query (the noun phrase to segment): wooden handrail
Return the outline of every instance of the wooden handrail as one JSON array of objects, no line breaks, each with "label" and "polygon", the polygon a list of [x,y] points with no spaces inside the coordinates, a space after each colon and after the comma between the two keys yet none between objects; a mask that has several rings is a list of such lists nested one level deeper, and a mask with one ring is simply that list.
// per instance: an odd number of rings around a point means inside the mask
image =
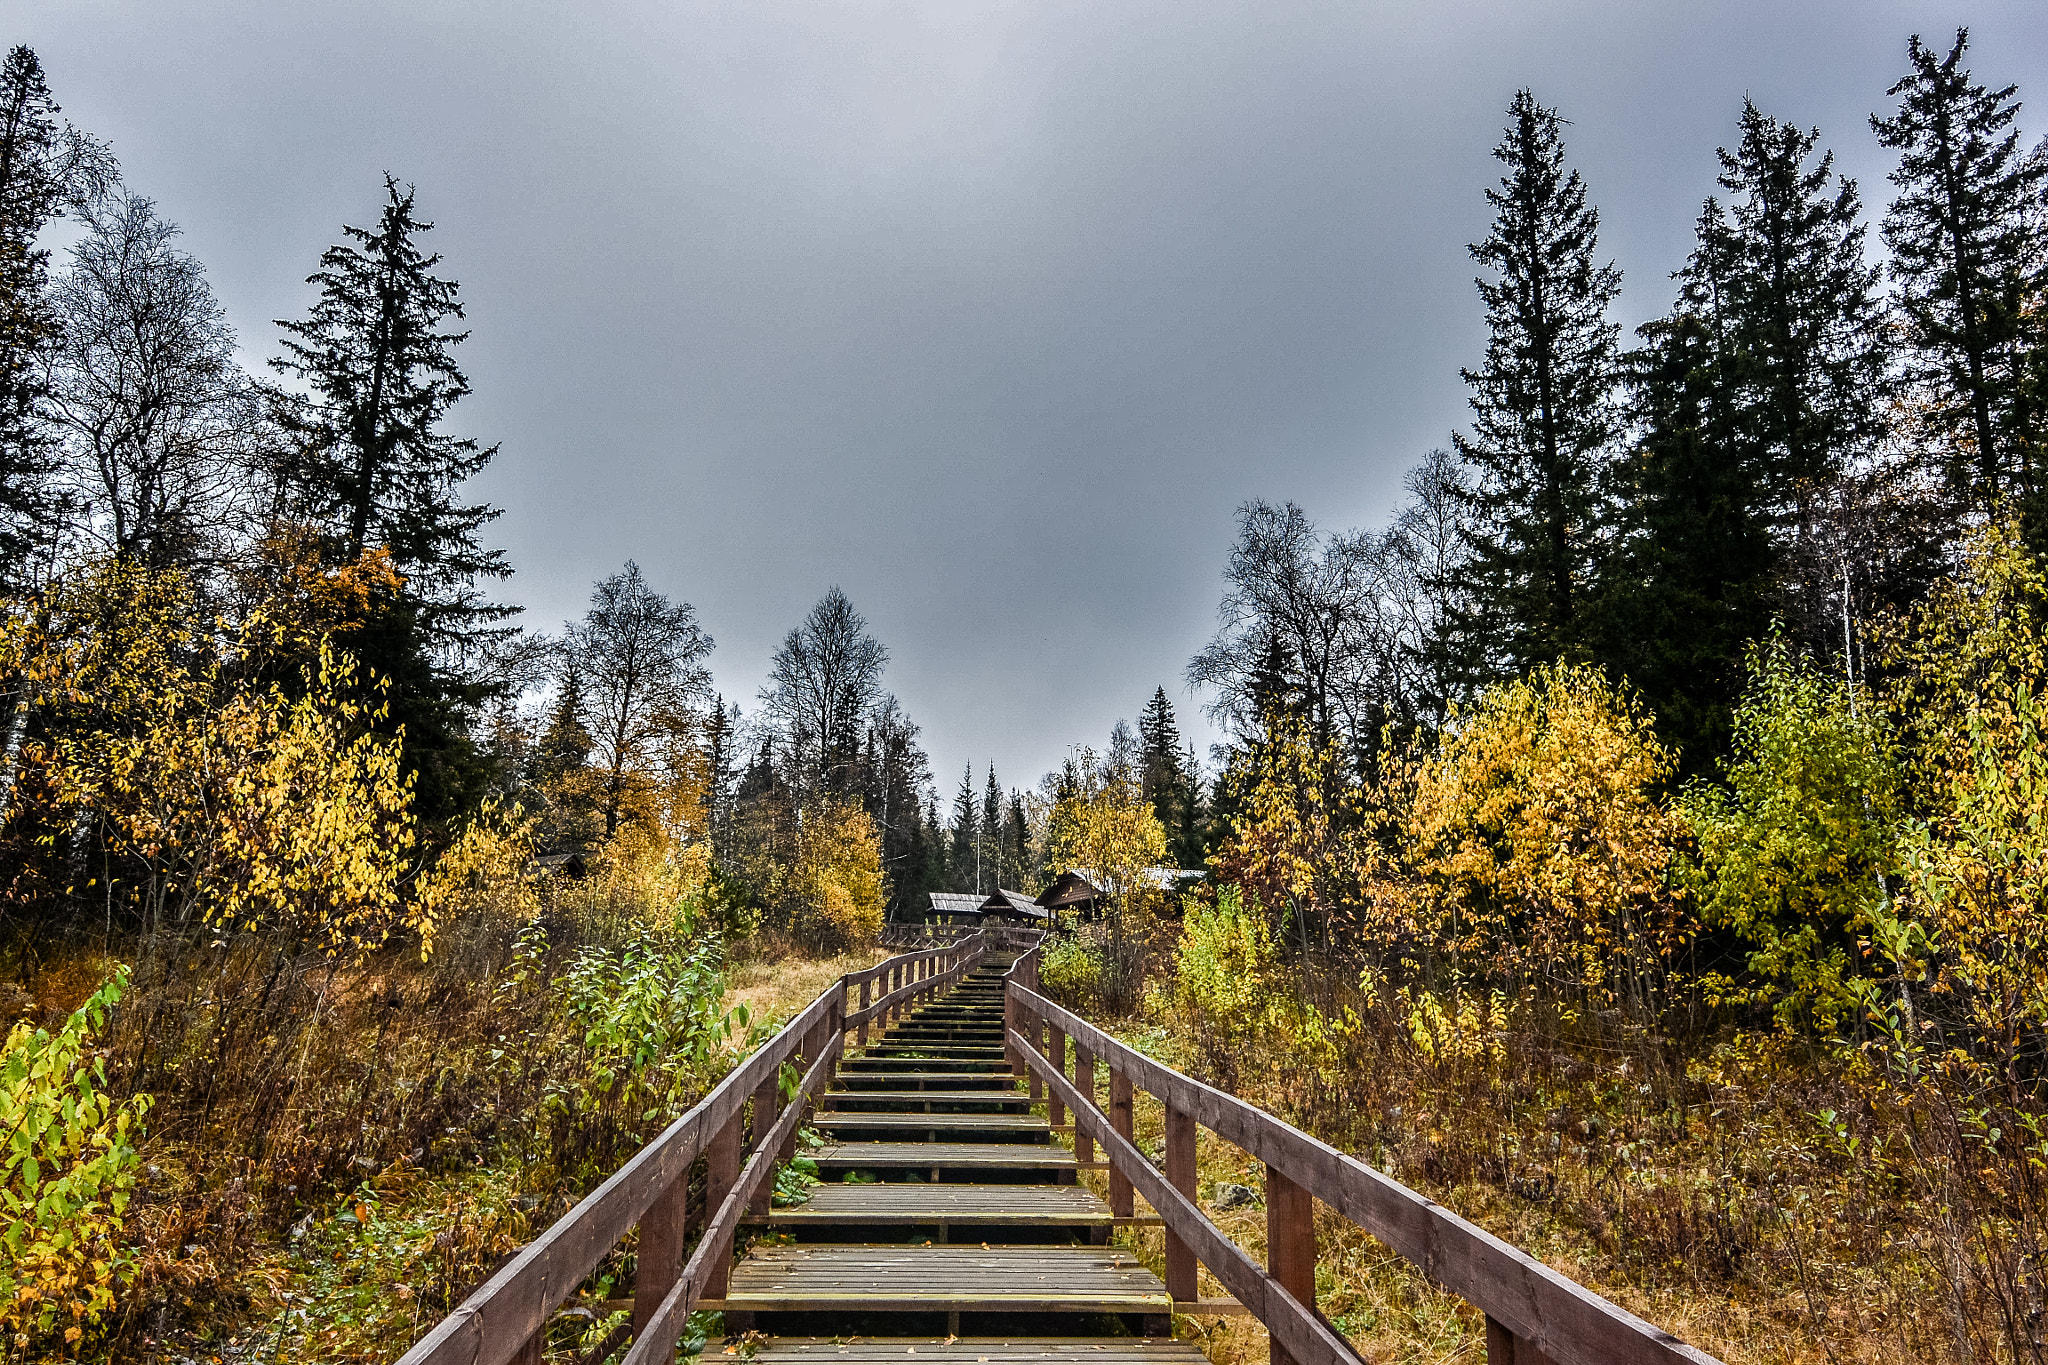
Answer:
[{"label": "wooden handrail", "polygon": [[[1269,1329],[1276,1355],[1298,1365],[1334,1365],[1357,1358],[1315,1311],[1312,1199],[1321,1200],[1481,1310],[1488,1320],[1488,1365],[1720,1365],[1714,1358],[1647,1323],[1393,1179],[1238,1098],[1149,1059],[1038,993],[1036,947],[1019,958],[1005,978],[1006,1032],[1014,1066],[1043,1082],[1050,1099],[1073,1111],[1077,1143],[1100,1144],[1110,1160],[1112,1212],[1129,1217],[1130,1189],[1143,1194],[1163,1220],[1168,1238],[1168,1286],[1177,1300],[1193,1300],[1192,1264],[1176,1265],[1190,1251]],[[1192,1197],[1194,1124],[1206,1127],[1264,1162],[1267,1174],[1270,1266],[1261,1269],[1204,1215]],[[1160,1099],[1168,1112],[1166,1170],[1163,1175],[1130,1141],[1128,1097],[1133,1085]],[[1110,1112],[1096,1107],[1093,1068],[1100,1061],[1111,1068]],[[1078,1083],[1067,1076],[1067,1040],[1073,1042]]]},{"label": "wooden handrail", "polygon": [[[749,1208],[764,1210],[774,1167],[791,1156],[807,1102],[829,1082],[847,1030],[859,1028],[864,1042],[867,1025],[951,984],[996,948],[1014,945],[1009,933],[992,928],[936,949],[901,955],[838,979],[768,1041],[736,1066],[699,1102],[479,1287],[400,1358],[399,1365],[526,1365],[541,1360],[549,1319],[632,1228],[640,1229],[631,1365],[669,1360],[695,1304],[715,1285],[722,1294],[736,1230]],[[707,1220],[698,1225],[698,1244],[685,1263],[688,1174],[700,1155],[707,1160]],[[797,1060],[806,1066],[795,1094],[785,1102],[779,1093],[782,1067]],[[866,998],[877,980],[889,987],[872,1005]],[[849,1009],[849,996],[858,989],[862,1007]],[[741,1141],[742,1123],[751,1116],[746,1142]]]}]

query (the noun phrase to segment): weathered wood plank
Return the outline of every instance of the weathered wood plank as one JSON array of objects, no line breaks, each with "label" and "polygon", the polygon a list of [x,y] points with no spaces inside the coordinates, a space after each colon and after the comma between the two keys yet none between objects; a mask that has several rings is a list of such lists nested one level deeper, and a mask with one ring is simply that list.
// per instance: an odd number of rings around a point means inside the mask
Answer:
[{"label": "weathered wood plank", "polygon": [[821,1311],[912,1312],[937,1310],[1022,1312],[1081,1311],[1140,1313],[1170,1311],[1171,1300],[1160,1280],[1126,1251],[1093,1247],[797,1245],[759,1248],[737,1267],[725,1303],[729,1311]]},{"label": "weathered wood plank", "polygon": [[1070,1150],[1050,1144],[876,1142],[833,1143],[812,1149],[808,1155],[822,1167],[861,1169],[968,1169],[1002,1167],[1030,1170],[1074,1169],[1075,1162]]},{"label": "weathered wood plank", "polygon": [[971,1222],[1094,1226],[1112,1223],[1111,1211],[1095,1194],[1077,1185],[941,1183],[908,1182],[904,1183],[842,1184],[824,1183],[814,1187],[806,1204],[773,1211],[767,1220],[771,1224],[843,1223],[849,1225]]},{"label": "weathered wood plank", "polygon": [[1165,1338],[1089,1337],[1026,1338],[958,1337],[947,1339],[860,1339],[776,1337],[761,1346],[754,1358],[756,1365],[814,1365],[826,1361],[847,1365],[903,1365],[911,1354],[948,1365],[1202,1365],[1206,1359],[1193,1344]]}]

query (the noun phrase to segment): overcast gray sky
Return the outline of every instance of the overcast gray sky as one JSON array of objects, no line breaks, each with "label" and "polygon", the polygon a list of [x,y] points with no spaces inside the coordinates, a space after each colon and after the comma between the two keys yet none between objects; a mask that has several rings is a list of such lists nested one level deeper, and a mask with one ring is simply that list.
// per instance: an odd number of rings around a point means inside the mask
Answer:
[{"label": "overcast gray sky", "polygon": [[1743,96],[1822,132],[1880,209],[1888,160],[1867,129],[1915,31],[1942,42],[1968,21],[1979,74],[2021,83],[2030,138],[2048,130],[2048,9],[2037,0],[1974,3],[1326,3],[1094,0],[1089,3],[371,3],[12,2],[0,38],[36,47],[67,118],[112,141],[130,183],[186,229],[255,362],[273,351],[271,319],[304,313],[309,272],[342,223],[373,219],[383,170],[414,182],[474,325],[460,426],[503,449],[480,491],[507,510],[495,529],[519,570],[508,594],[544,629],[581,610],[592,580],[636,557],[658,588],[694,603],[715,637],[718,684],[750,709],[773,645],[831,582],[841,584],[894,654],[887,681],[923,726],[943,796],[969,759],[1023,785],[1166,685],[1195,739],[1209,740],[1180,671],[1211,630],[1236,505],[1293,498],[1331,527],[1377,522],[1393,505],[1402,471],[1465,416],[1458,367],[1476,359],[1483,332],[1464,246],[1486,232],[1490,152],[1517,86],[1561,108],[1626,285],[1618,316],[1629,326],[1661,311]]}]

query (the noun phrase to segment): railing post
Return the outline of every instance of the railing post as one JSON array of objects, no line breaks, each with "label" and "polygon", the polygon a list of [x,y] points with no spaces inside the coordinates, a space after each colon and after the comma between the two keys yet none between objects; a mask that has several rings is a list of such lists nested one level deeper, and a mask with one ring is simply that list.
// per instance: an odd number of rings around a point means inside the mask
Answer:
[{"label": "railing post", "polygon": [[545,1365],[547,1328],[545,1322],[527,1341],[522,1344],[517,1353],[513,1356],[509,1365]]},{"label": "railing post", "polygon": [[1013,997],[1006,990],[1006,1023],[1005,1046],[1013,1075],[1020,1077],[1027,1075],[1029,1070],[1026,1060],[1022,1053],[1011,1041],[1009,1036],[1011,1032],[1028,1036],[1030,1023],[1034,1017],[1031,1006],[1020,998]]},{"label": "railing post", "polygon": [[[707,1220],[716,1214],[736,1182],[740,1165],[740,1115],[736,1112],[712,1137],[706,1152],[705,1204]],[[720,1247],[714,1249],[703,1295],[707,1297],[723,1297],[726,1291],[732,1255],[732,1243],[728,1236]]]},{"label": "railing post", "polygon": [[[780,1079],[780,1066],[771,1070],[759,1084],[753,1094],[749,1144],[754,1151],[760,1150],[779,1113]],[[756,1215],[765,1215],[772,1210],[772,1186],[765,1181],[757,1190],[750,1201],[749,1212]]]},{"label": "railing post", "polygon": [[687,1166],[658,1197],[641,1217],[632,1321],[636,1339],[646,1328],[664,1299],[677,1280],[684,1264],[687,1239],[687,1204],[689,1176]]},{"label": "railing post", "polygon": [[1555,1365],[1553,1358],[1526,1340],[1516,1337],[1510,1329],[1489,1315],[1486,1319],[1486,1365]]},{"label": "railing post", "polygon": [[[1269,1164],[1265,1168],[1267,1219],[1267,1266],[1274,1280],[1300,1303],[1311,1309],[1315,1308],[1315,1278],[1317,1250],[1314,1226],[1314,1200],[1309,1191]],[[1271,1365],[1294,1365],[1291,1356],[1276,1343],[1271,1348]]]},{"label": "railing post", "polygon": [[[1044,1055],[1047,1050],[1044,1043],[1045,1022],[1035,1013],[1030,1017],[1026,1032],[1026,1036],[1030,1047]],[[1035,1103],[1043,1097],[1045,1087],[1038,1071],[1027,1067],[1029,1080],[1028,1091],[1030,1100]]]},{"label": "railing post", "polygon": [[[858,1008],[864,1014],[870,1004],[871,980],[864,978],[859,987]],[[858,1027],[858,1043],[865,1048],[869,1039],[869,1022],[864,1016]]]},{"label": "railing post", "polygon": [[[1077,1039],[1075,1043],[1075,1086],[1093,1105],[1095,1096],[1094,1073],[1094,1057],[1091,1051]],[[1077,1162],[1093,1162],[1095,1158],[1094,1138],[1091,1133],[1084,1132],[1077,1119],[1075,1138],[1075,1151]]]},{"label": "railing post", "polygon": [[[1192,1201],[1196,1195],[1196,1124],[1192,1115],[1181,1110],[1168,1101],[1165,1116],[1165,1173],[1168,1184]],[[1196,1258],[1192,1249],[1169,1225],[1165,1232],[1165,1282],[1170,1296],[1177,1302],[1192,1302],[1198,1297]]]},{"label": "railing post", "polygon": [[[1066,1035],[1058,1025],[1052,1023],[1048,1028],[1046,1054],[1057,1071],[1064,1075],[1066,1067]],[[1065,1125],[1066,1119],[1064,1103],[1058,1096],[1048,1091],[1048,1117],[1049,1125],[1056,1128]]]},{"label": "railing post", "polygon": [[[1127,1074],[1113,1063],[1110,1070],[1110,1117],[1113,1131],[1128,1141],[1133,1139],[1132,1087]],[[1110,1204],[1113,1216],[1121,1218],[1134,1217],[1133,1187],[1128,1177],[1112,1163],[1109,1174]]]}]

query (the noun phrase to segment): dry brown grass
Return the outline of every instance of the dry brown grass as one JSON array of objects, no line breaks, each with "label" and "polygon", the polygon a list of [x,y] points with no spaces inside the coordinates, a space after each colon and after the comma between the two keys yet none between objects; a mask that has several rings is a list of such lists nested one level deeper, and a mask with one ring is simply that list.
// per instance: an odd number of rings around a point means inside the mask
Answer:
[{"label": "dry brown grass", "polygon": [[828,957],[808,957],[796,948],[777,946],[766,952],[734,963],[728,970],[727,1007],[744,1003],[756,1022],[781,1023],[805,1008],[841,975],[877,964],[894,951],[880,948],[853,949]]}]

